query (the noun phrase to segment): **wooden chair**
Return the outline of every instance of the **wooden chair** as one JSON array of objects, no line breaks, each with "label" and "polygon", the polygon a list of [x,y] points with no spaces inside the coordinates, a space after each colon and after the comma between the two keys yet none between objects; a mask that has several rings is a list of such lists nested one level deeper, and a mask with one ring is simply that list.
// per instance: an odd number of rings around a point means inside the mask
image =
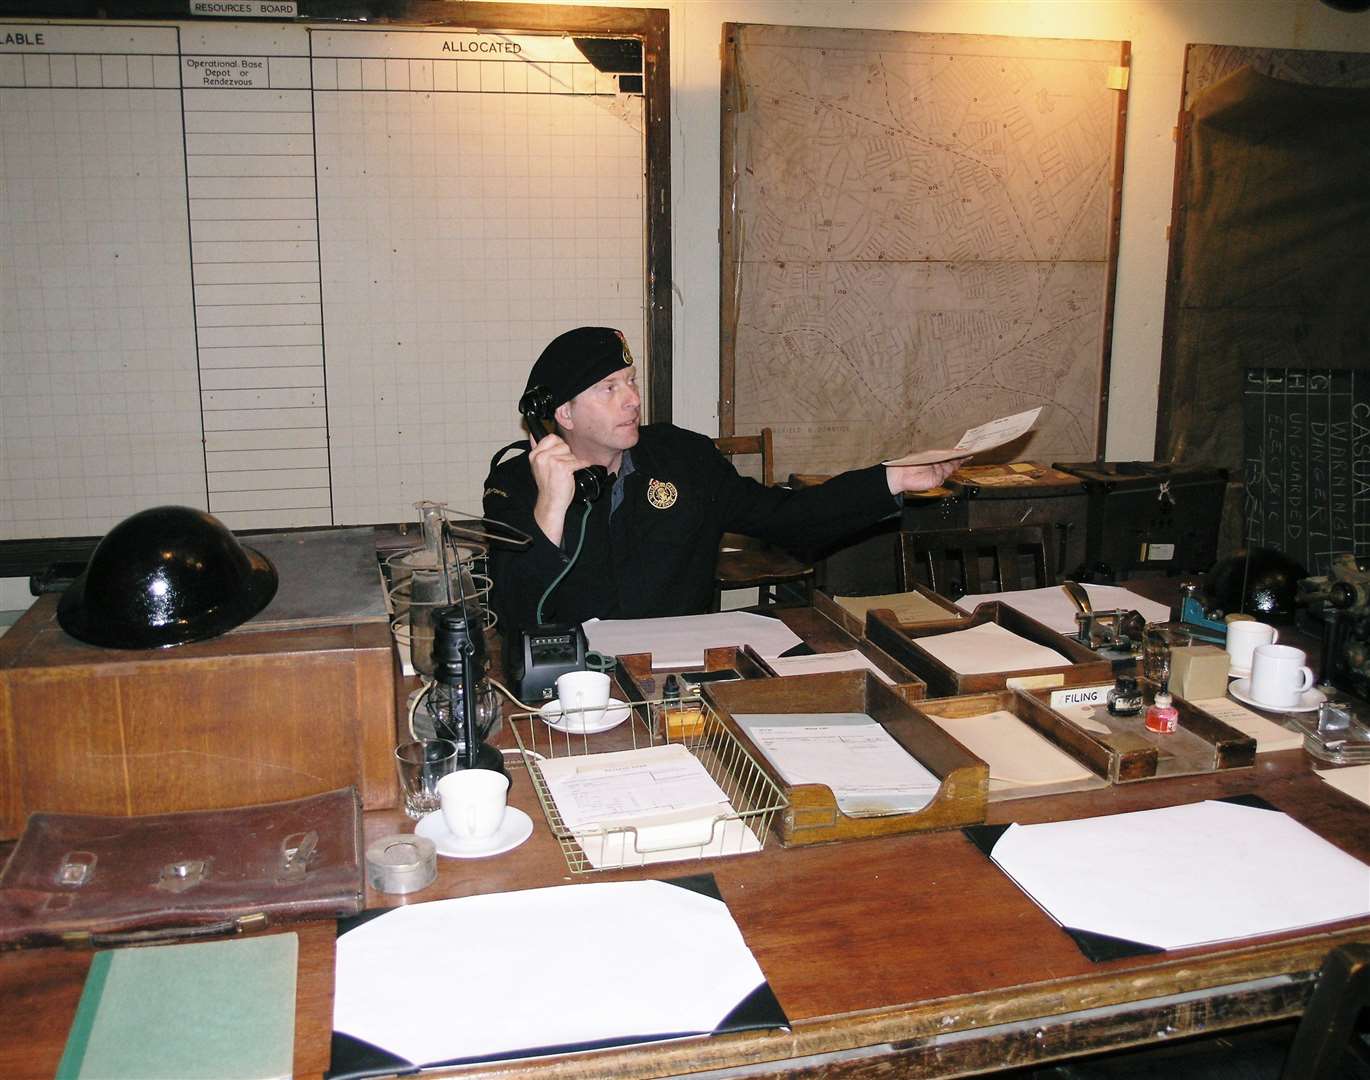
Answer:
[{"label": "wooden chair", "polygon": [[948,598],[955,599],[963,595],[1043,587],[1054,583],[1054,572],[1044,529],[1038,525],[1006,528],[964,529],[911,532],[901,531],[899,541],[901,588],[909,590],[915,581]]},{"label": "wooden chair", "polygon": [[[723,536],[716,565],[713,610],[719,611],[724,591],[756,588],[758,592],[758,607],[811,604],[814,582],[814,568],[783,550],[751,537],[729,533]],[[760,481],[767,486],[773,485],[773,436],[770,428],[764,428],[755,435],[718,437],[714,442],[721,453],[728,457],[751,456],[759,458]]]}]

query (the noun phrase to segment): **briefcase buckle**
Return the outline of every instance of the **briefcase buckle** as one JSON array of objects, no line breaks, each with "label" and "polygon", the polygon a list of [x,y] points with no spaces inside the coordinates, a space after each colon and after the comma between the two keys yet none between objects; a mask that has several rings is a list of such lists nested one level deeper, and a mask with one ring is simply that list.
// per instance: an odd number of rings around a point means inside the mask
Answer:
[{"label": "briefcase buckle", "polygon": [[176,861],[163,866],[157,886],[161,890],[177,893],[186,891],[200,884],[208,875],[212,859],[190,859]]}]

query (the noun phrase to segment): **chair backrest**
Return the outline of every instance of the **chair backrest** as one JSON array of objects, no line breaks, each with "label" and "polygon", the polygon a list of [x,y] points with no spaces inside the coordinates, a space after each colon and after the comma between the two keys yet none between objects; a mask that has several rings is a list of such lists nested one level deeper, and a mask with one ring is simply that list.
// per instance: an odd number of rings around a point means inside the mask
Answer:
[{"label": "chair backrest", "polygon": [[1370,1007],[1370,943],[1349,943],[1330,951],[1320,969],[1316,984],[1295,1033],[1281,1074],[1282,1080],[1333,1080],[1354,1075],[1364,1075],[1363,1068],[1346,1067],[1349,1053],[1364,1061],[1364,1041],[1360,1042],[1360,1051],[1350,1049],[1352,1039],[1360,1040],[1357,1030],[1359,1017]]},{"label": "chair backrest", "polygon": [[900,533],[900,569],[903,589],[909,589],[915,581],[944,596],[954,598],[967,594],[1008,591],[1048,586],[1054,582],[1054,573],[1043,526],[1036,525],[1006,528],[964,529]]},{"label": "chair backrest", "polygon": [[774,484],[772,430],[768,427],[764,427],[755,435],[720,436],[714,440],[719,451],[726,456],[759,455],[761,468],[761,482],[768,486]]}]

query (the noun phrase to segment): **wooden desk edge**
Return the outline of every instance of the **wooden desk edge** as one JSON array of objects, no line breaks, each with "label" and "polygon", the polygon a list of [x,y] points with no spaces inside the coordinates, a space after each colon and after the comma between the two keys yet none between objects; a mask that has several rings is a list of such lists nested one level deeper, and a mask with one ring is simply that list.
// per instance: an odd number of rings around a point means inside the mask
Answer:
[{"label": "wooden desk edge", "polygon": [[[774,1064],[777,1073],[809,1066],[803,1059],[870,1048],[873,1056],[887,1056],[891,1046],[1013,1023],[1033,1023],[1045,1028],[1085,1010],[1132,1006],[1140,1009],[1173,995],[1213,991],[1283,975],[1295,983],[1300,1006],[1311,991],[1313,978],[1329,950],[1351,942],[1370,942],[1370,924],[1285,939],[1213,957],[1193,952],[1132,972],[1122,981],[1111,964],[1090,975],[923,1002],[862,1013],[795,1022],[791,1031],[767,1030],[625,1047],[547,1059],[469,1066],[430,1074],[508,1080],[527,1076],[545,1080],[584,1080],[591,1077],[643,1080],[746,1065]],[[1199,1026],[1204,1032],[1243,1026],[1255,1021],[1242,1014],[1226,1024],[1207,1015]],[[1255,1019],[1279,1019],[1298,1014],[1298,1009],[1283,1009],[1280,1014]],[[1069,1048],[1073,1054],[1101,1048],[1087,1044]],[[1196,1033],[1175,1029],[1172,1038]],[[1065,1055],[1047,1054],[1041,1060]]]}]

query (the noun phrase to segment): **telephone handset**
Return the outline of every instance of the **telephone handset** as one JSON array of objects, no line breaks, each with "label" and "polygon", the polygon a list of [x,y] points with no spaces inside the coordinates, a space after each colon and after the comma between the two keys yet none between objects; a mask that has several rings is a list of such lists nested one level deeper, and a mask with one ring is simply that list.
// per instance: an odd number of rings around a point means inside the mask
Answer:
[{"label": "telephone handset", "polygon": [[[547,423],[554,411],[549,390],[536,385],[523,395],[519,403],[519,410],[526,420],[530,431],[535,441],[539,441],[550,433]],[[608,487],[608,471],[604,466],[596,464],[576,470],[574,474],[576,498],[589,503],[597,501]]]}]

